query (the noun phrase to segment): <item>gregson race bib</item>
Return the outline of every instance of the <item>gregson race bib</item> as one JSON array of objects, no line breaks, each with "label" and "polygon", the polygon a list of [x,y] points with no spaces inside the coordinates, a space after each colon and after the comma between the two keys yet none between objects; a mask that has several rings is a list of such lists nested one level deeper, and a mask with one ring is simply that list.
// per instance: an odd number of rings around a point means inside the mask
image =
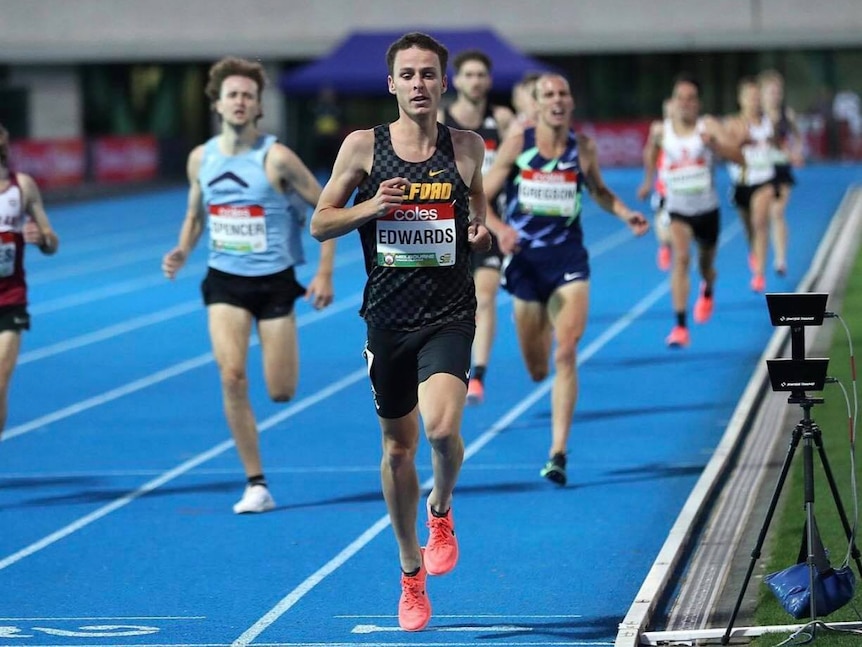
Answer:
[{"label": "gregson race bib", "polygon": [[232,205],[209,205],[209,223],[211,248],[218,251],[240,255],[267,251],[267,245],[265,212],[263,206],[255,205],[236,206]]},{"label": "gregson race bib", "polygon": [[454,202],[440,203],[403,204],[376,221],[377,233],[377,266],[398,268],[413,267],[440,267],[454,265],[456,252],[456,236]]},{"label": "gregson race bib", "polygon": [[535,169],[523,169],[520,174],[520,181],[518,187],[518,198],[521,208],[524,213],[536,216],[558,216],[571,218],[578,215],[580,208],[580,196],[578,192],[577,175],[576,171],[555,171],[547,172]]}]

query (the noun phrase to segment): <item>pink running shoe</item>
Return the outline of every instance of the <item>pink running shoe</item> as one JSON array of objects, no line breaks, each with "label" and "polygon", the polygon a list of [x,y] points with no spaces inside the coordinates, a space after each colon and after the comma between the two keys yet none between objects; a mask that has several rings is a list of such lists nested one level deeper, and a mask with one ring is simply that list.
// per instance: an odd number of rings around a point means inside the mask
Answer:
[{"label": "pink running shoe", "polygon": [[432,614],[432,610],[426,587],[427,573],[424,563],[424,551],[423,553],[423,562],[418,573],[412,577],[402,573],[401,580],[402,591],[399,602],[398,611],[399,626],[406,631],[419,631],[425,628],[430,620]]},{"label": "pink running shoe", "polygon": [[693,318],[695,322],[701,324],[707,322],[711,317],[714,307],[714,301],[712,296],[706,297],[705,294],[705,286],[701,285],[700,295],[696,301],[693,312]]},{"label": "pink running shoe", "polygon": [[671,332],[666,339],[666,344],[672,348],[680,348],[689,346],[690,342],[690,334],[687,327],[676,325],[671,331]]},{"label": "pink running shoe", "polygon": [[657,254],[656,261],[658,268],[662,271],[667,271],[670,269],[672,261],[671,250],[670,245],[665,244],[661,244],[658,249]]},{"label": "pink running shoe", "polygon": [[484,388],[482,382],[475,378],[471,378],[468,383],[468,386],[466,400],[467,405],[477,405],[482,404],[484,397]]},{"label": "pink running shoe", "polygon": [[763,293],[765,290],[765,279],[764,275],[760,274],[754,274],[751,280],[750,286],[753,291],[757,293]]},{"label": "pink running shoe", "polygon": [[424,555],[424,562],[428,573],[432,575],[442,575],[451,571],[456,565],[459,555],[458,544],[455,536],[453,516],[451,506],[444,517],[435,516],[431,510],[430,502],[426,502],[429,532],[429,536]]}]

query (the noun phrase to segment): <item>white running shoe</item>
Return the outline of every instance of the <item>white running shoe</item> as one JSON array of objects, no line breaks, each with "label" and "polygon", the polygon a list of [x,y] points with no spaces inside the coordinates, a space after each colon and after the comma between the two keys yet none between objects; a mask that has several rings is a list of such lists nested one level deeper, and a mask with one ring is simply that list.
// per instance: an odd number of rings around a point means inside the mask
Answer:
[{"label": "white running shoe", "polygon": [[232,507],[235,514],[252,513],[262,513],[274,509],[276,503],[265,485],[247,485],[244,491],[242,498]]}]

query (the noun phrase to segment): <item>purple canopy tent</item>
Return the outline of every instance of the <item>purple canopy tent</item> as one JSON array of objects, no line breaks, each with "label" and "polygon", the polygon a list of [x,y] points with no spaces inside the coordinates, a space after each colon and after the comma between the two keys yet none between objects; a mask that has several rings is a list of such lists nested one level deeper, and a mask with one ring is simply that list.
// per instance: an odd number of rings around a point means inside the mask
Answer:
[{"label": "purple canopy tent", "polygon": [[[402,35],[404,31],[376,31],[372,32],[354,32],[332,51],[319,59],[283,74],[279,79],[279,86],[289,95],[300,96],[314,95],[321,89],[328,86],[334,89],[339,96],[356,95],[370,96],[388,94],[385,55],[388,47]],[[552,70],[552,66],[522,53],[489,29],[455,30],[415,29],[429,34],[445,45],[450,53],[450,64],[448,74],[452,77],[451,59],[458,53],[467,49],[480,49],[489,56],[493,64],[492,73],[495,91],[508,91],[526,72]]]}]

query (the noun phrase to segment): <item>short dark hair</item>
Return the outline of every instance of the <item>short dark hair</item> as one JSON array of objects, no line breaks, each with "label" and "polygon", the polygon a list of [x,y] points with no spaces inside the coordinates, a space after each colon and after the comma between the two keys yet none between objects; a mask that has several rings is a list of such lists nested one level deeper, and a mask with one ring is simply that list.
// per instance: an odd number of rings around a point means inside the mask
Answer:
[{"label": "short dark hair", "polygon": [[699,80],[693,75],[687,72],[681,72],[674,77],[672,86],[674,89],[678,85],[683,83],[693,85],[696,89],[699,97],[701,94],[702,88]]},{"label": "short dark hair", "polygon": [[419,32],[411,32],[404,35],[389,46],[386,55],[386,60],[390,75],[394,75],[394,64],[395,58],[398,52],[415,47],[436,53],[440,62],[441,74],[445,74],[447,69],[449,53],[446,47],[441,43],[427,34]]},{"label": "short dark hair", "polygon": [[457,74],[465,63],[472,61],[478,61],[484,65],[488,72],[491,72],[492,68],[492,62],[489,56],[479,49],[469,49],[458,53],[453,59],[453,66]]},{"label": "short dark hair", "polygon": [[759,83],[757,77],[752,75],[746,75],[739,79],[737,86],[737,93],[745,86],[751,85],[752,86],[759,86]]}]

